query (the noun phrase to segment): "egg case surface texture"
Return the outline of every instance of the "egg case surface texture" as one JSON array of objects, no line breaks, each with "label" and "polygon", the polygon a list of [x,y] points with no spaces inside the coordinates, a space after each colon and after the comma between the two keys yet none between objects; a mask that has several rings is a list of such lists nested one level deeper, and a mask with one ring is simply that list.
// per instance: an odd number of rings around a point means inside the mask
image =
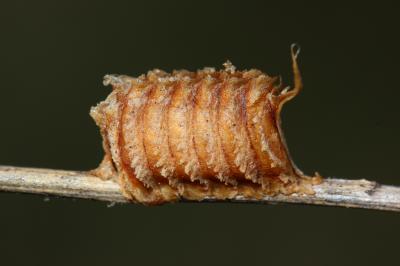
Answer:
[{"label": "egg case surface texture", "polygon": [[238,71],[229,61],[224,64],[225,68],[217,71],[213,68],[205,68],[196,72],[181,70],[169,73],[156,69],[136,78],[120,75],[105,75],[104,85],[112,85],[113,90],[106,100],[91,109],[91,115],[100,129],[103,140],[105,155],[102,163],[93,173],[103,178],[113,178],[118,181],[125,196],[136,202],[155,204],[177,200],[183,198],[191,200],[214,199],[229,199],[239,196],[256,199],[269,195],[298,193],[313,194],[312,184],[320,182],[320,177],[307,177],[295,166],[290,157],[280,125],[280,112],[284,103],[297,95],[302,86],[301,78],[296,59],[297,53],[292,46],[292,55],[295,87],[291,89],[287,88],[283,89],[277,78],[271,77],[258,70]]}]

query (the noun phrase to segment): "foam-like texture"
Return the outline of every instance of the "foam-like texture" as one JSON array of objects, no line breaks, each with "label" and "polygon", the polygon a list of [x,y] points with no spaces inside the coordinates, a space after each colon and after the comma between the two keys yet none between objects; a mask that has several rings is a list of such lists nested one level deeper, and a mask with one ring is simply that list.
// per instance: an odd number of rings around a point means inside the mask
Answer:
[{"label": "foam-like texture", "polygon": [[125,76],[107,75],[104,81],[105,85],[112,84],[113,90],[106,100],[93,107],[90,113],[101,130],[106,154],[102,164],[94,173],[105,178],[117,178],[125,195],[134,201],[153,204],[177,200],[181,198],[196,199],[200,200],[210,196],[220,199],[227,199],[240,195],[254,198],[281,193],[313,193],[312,186],[318,179],[305,176],[291,161],[280,126],[280,113],[283,103],[295,96],[301,88],[301,79],[296,60],[296,55],[292,49],[293,66],[295,77],[295,88],[282,90],[281,84],[277,85],[275,79],[257,70],[239,71],[229,62],[224,64],[225,69],[217,71],[210,67],[193,73],[185,70],[175,71],[170,74],[156,69],[136,78]]}]

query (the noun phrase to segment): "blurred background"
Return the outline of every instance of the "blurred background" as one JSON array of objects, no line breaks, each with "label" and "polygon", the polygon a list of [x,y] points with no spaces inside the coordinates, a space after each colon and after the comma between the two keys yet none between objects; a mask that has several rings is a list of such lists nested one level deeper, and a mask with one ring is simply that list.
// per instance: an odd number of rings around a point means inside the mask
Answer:
[{"label": "blurred background", "polygon": [[[294,1],[202,1],[5,1],[0,4],[0,119],[0,164],[5,165],[80,170],[95,169],[103,154],[99,132],[89,115],[89,108],[106,97],[111,89],[102,85],[102,77],[109,72],[137,76],[155,67],[168,71],[184,68],[192,70],[206,66],[220,67],[228,58],[240,69],[257,68],[271,75],[282,75],[285,84],[292,85],[289,44],[297,41],[302,47],[299,61],[303,75],[305,88],[297,98],[286,105],[282,115],[284,129],[290,151],[297,165],[307,173],[317,171],[326,177],[365,178],[388,184],[400,185],[400,177],[398,168],[400,143],[399,102],[399,41],[400,11],[394,2],[382,1],[372,4],[334,1],[321,3]],[[29,195],[0,193],[0,257],[3,265],[273,265],[399,265],[400,214],[386,212],[309,206],[227,204],[173,204],[150,208],[137,205],[110,205],[93,201],[51,198]]]}]

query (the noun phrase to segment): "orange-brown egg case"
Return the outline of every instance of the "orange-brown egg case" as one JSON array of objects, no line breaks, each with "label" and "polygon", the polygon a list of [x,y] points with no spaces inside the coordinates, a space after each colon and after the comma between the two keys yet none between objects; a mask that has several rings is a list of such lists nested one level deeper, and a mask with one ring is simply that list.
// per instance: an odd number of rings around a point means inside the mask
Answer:
[{"label": "orange-brown egg case", "polygon": [[205,68],[196,72],[181,70],[170,74],[157,69],[137,78],[125,76],[106,75],[104,84],[112,84],[113,90],[106,100],[91,109],[91,115],[99,126],[103,139],[105,154],[103,162],[94,173],[105,178],[117,178],[125,195],[134,201],[149,204],[156,204],[178,200],[182,198],[200,200],[206,198],[227,199],[239,196],[250,198],[260,198],[266,195],[300,193],[313,194],[312,185],[321,181],[320,177],[307,177],[295,166],[290,157],[280,125],[280,112],[284,103],[298,94],[302,87],[301,75],[296,60],[297,54],[292,45],[292,55],[295,87],[291,90],[282,88],[276,78],[270,77],[258,70],[238,71],[230,62],[224,63],[225,69],[218,71],[212,68]]}]

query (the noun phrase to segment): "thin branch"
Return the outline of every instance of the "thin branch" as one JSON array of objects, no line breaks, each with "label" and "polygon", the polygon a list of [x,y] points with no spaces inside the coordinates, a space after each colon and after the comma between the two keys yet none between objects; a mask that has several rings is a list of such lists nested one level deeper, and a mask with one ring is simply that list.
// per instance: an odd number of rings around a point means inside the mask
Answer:
[{"label": "thin branch", "polygon": [[[121,193],[118,184],[110,180],[106,181],[100,179],[85,172],[43,169],[0,166],[0,191],[17,192],[40,194],[68,197],[90,199],[113,202],[128,202]],[[272,197],[268,196],[260,200],[248,199],[241,197],[237,197],[229,201],[236,202],[269,203],[290,203],[346,207],[372,209],[394,211],[400,212],[400,187],[381,185],[373,181],[363,180],[325,179],[322,184],[314,186],[315,195],[298,195],[296,194],[288,196],[280,195]],[[210,198],[205,201],[217,201]]]}]

